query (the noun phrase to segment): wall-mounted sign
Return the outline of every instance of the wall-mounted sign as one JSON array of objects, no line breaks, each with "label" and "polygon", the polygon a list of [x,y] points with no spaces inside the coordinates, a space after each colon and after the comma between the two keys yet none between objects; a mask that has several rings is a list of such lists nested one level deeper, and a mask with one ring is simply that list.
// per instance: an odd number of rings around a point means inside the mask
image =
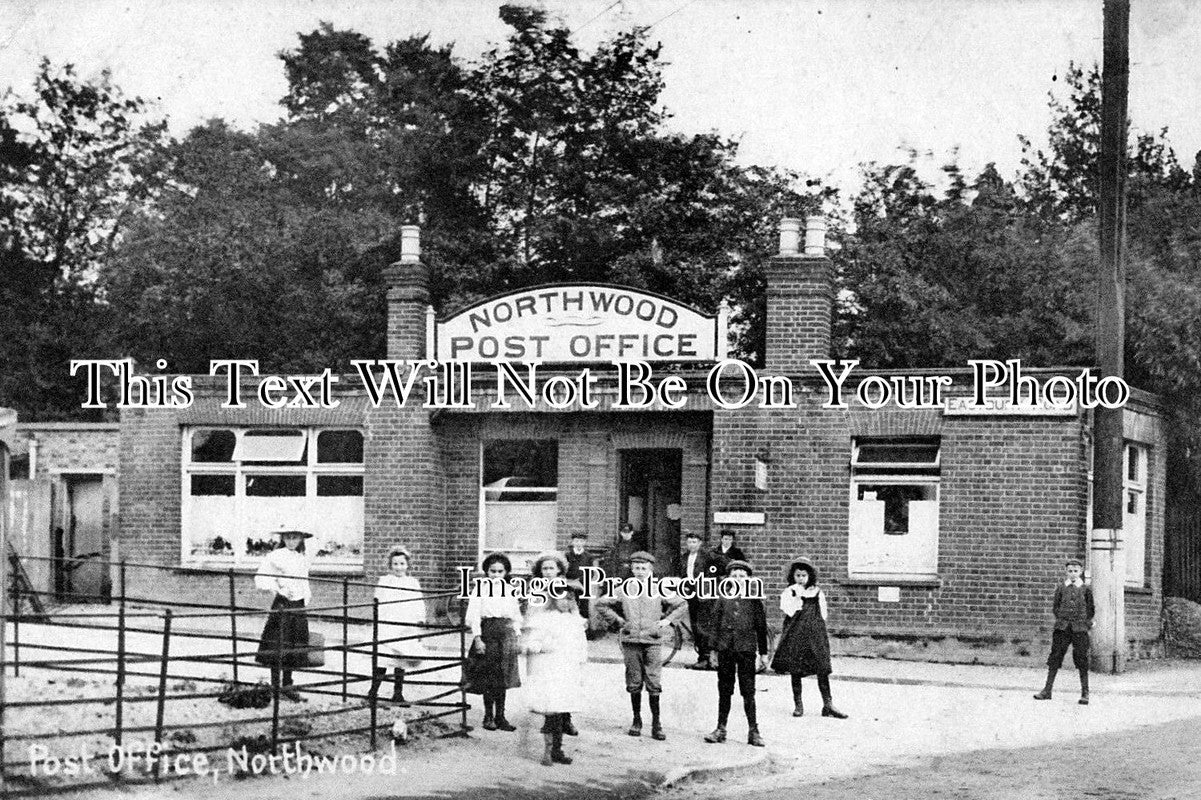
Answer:
[{"label": "wall-mounted sign", "polygon": [[765,512],[714,512],[714,523],[719,525],[724,524],[753,525],[765,525]]},{"label": "wall-mounted sign", "polygon": [[442,361],[482,361],[505,360],[556,363],[583,362],[607,362],[615,360],[666,361],[716,361],[726,357],[727,317],[725,307],[716,315],[707,315],[658,295],[625,287],[604,285],[555,285],[532,288],[482,301],[440,321],[430,320],[429,341],[433,358]]},{"label": "wall-mounted sign", "polygon": [[1058,405],[1044,399],[1042,403],[1035,405],[1026,403],[1015,405],[1007,398],[986,398],[984,406],[975,406],[970,397],[953,397],[945,399],[944,414],[950,416],[1075,416],[1077,412],[1076,404]]}]

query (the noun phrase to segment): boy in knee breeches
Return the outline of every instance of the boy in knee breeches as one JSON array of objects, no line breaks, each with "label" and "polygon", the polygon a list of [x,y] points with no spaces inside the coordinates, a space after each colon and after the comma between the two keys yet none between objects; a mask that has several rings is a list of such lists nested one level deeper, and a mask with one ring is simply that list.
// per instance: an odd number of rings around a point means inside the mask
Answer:
[{"label": "boy in knee breeches", "polygon": [[[619,589],[617,593],[602,600],[597,611],[603,618],[620,625],[620,641],[624,657],[626,686],[631,698],[633,720],[628,732],[630,736],[640,736],[642,727],[641,708],[641,695],[644,689],[648,694],[652,718],[652,737],[658,741],[666,738],[661,726],[660,709],[662,651],[661,644],[666,639],[668,628],[688,610],[685,602],[678,598],[668,600],[660,597],[629,597]],[[640,582],[651,576],[655,558],[644,550],[633,553],[630,560],[632,576]]]},{"label": "boy in knee breeches", "polygon": [[[767,633],[766,612],[762,599],[738,597],[730,599],[723,598],[715,601],[711,616],[711,630],[714,648],[718,656],[718,684],[719,700],[717,728],[705,737],[705,741],[712,743],[724,742],[734,688],[737,681],[748,724],[748,744],[763,747],[764,743],[757,726],[755,698],[755,680],[757,671],[763,664],[767,650]],[[727,577],[744,578],[751,576],[751,567],[746,561],[734,560],[727,565]]]},{"label": "boy in knee breeches", "polygon": [[1070,646],[1072,650],[1074,665],[1079,672],[1081,688],[1080,705],[1089,704],[1089,680],[1088,676],[1090,639],[1089,632],[1095,612],[1095,606],[1091,587],[1083,583],[1083,563],[1078,559],[1072,558],[1065,563],[1065,580],[1056,589],[1053,601],[1053,611],[1055,619],[1051,651],[1047,661],[1048,671],[1045,688],[1033,697],[1039,700],[1051,700],[1053,686],[1056,675]]}]

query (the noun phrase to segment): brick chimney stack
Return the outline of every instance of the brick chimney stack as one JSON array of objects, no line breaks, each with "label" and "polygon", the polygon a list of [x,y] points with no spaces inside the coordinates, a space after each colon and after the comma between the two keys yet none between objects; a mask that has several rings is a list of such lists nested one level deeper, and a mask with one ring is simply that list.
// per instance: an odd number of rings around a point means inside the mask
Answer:
[{"label": "brick chimney stack", "polygon": [[420,230],[418,226],[410,225],[401,227],[401,253],[400,260],[388,266],[383,273],[387,286],[388,325],[387,338],[387,358],[414,360],[426,358],[426,313],[429,301],[429,269],[420,259]]},{"label": "brick chimney stack", "polygon": [[805,235],[802,249],[800,219],[784,218],[779,225],[779,251],[766,268],[767,306],[765,367],[768,372],[779,374],[795,374],[810,371],[810,359],[829,358],[834,290],[833,266],[825,252],[826,221],[820,216],[811,216],[804,221]]}]

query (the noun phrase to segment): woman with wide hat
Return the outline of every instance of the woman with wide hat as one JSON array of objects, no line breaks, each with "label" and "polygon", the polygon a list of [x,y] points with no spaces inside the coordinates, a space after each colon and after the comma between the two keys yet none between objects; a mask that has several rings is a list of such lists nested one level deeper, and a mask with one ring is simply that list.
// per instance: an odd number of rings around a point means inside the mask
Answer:
[{"label": "woman with wide hat", "polygon": [[256,659],[260,664],[270,667],[272,684],[284,697],[296,702],[304,701],[292,681],[292,671],[308,666],[309,631],[305,607],[312,597],[309,581],[309,564],[305,554],[304,542],[313,534],[281,527],[276,533],[281,543],[263,559],[255,577],[255,584],[258,589],[272,593],[274,599],[262,633]]},{"label": "woman with wide hat", "polygon": [[832,705],[829,677],[831,670],[830,648],[826,623],[827,613],[825,595],[818,586],[816,569],[809,559],[798,557],[791,562],[785,574],[786,587],[780,596],[780,606],[785,617],[782,634],[771,666],[774,671],[790,674],[795,707],[792,715],[798,717],[804,714],[802,699],[802,677],[816,674],[823,703],[822,716],[843,719],[848,717]]},{"label": "woman with wide hat", "polygon": [[[470,628],[473,638],[465,679],[467,692],[483,695],[484,715],[482,726],[485,730],[515,731],[516,727],[507,720],[505,712],[507,690],[521,686],[518,662],[518,638],[524,621],[517,598],[505,591],[475,593],[470,597],[465,616],[465,624]],[[481,568],[485,578],[507,583],[512,570],[510,559],[502,553],[493,553],[484,558]]]}]

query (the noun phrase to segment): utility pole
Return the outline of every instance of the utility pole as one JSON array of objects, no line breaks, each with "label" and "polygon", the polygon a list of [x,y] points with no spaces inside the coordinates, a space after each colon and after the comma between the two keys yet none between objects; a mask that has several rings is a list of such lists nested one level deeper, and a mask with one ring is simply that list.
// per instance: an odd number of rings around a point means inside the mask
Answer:
[{"label": "utility pole", "polygon": [[[1101,376],[1124,377],[1125,203],[1127,128],[1129,0],[1104,0],[1104,18],[1100,152],[1099,157],[1099,269],[1097,281],[1097,363]],[[1090,565],[1096,609],[1092,655],[1094,670],[1116,673],[1124,671],[1126,651],[1124,600],[1125,558],[1122,533],[1124,505],[1123,467],[1124,462],[1123,409],[1094,409],[1093,436],[1094,455],[1093,516]]]}]

